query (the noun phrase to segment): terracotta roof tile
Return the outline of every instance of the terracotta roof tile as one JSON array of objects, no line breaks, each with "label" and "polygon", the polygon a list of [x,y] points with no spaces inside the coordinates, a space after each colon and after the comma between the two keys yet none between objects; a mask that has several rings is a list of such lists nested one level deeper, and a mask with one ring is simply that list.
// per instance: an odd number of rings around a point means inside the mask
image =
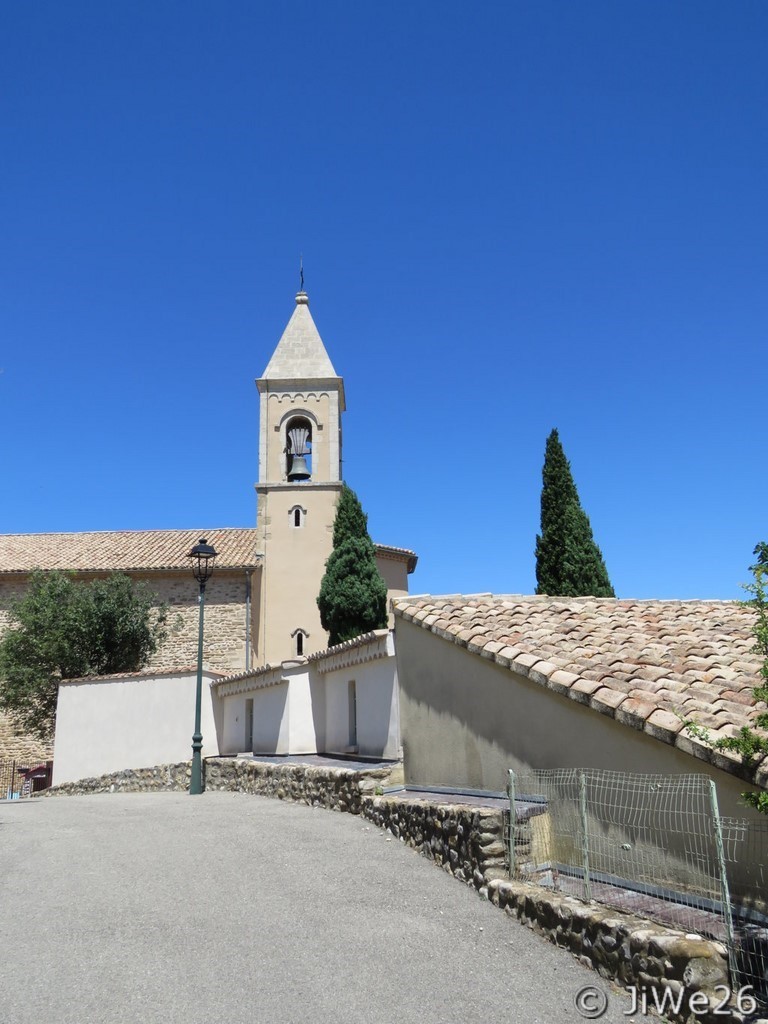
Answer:
[{"label": "terracotta roof tile", "polygon": [[53,570],[57,569],[87,572],[189,569],[188,553],[203,535],[217,550],[216,568],[253,568],[260,562],[256,552],[256,528],[225,528],[207,530],[103,531],[99,532],[0,535],[0,574],[27,573],[34,569]]},{"label": "terracotta roof tile", "polygon": [[407,571],[409,574],[413,573],[418,562],[418,558],[417,554],[409,549],[376,543],[375,544],[376,551],[379,556],[392,559],[398,561],[405,561],[407,564]]},{"label": "terracotta roof tile", "polygon": [[[188,553],[203,535],[217,550],[216,568],[255,568],[261,560],[256,553],[257,528],[218,528],[205,530],[136,530],[35,534],[0,534],[0,574],[25,574],[35,569],[52,570],[57,569],[84,572],[136,571],[189,569]],[[415,567],[416,557],[412,551],[376,544],[377,551],[384,556],[409,560],[409,573]]]},{"label": "terracotta roof tile", "polygon": [[[395,615],[410,620],[416,611],[421,612],[419,625],[563,695],[737,774],[743,774],[739,759],[716,751],[685,730],[681,715],[712,731],[712,736],[731,735],[744,726],[753,726],[758,709],[751,692],[760,682],[760,657],[753,652],[754,614],[738,602],[710,601],[645,601],[585,598],[572,599],[484,594],[394,599]],[[768,758],[755,777],[768,779]]]}]

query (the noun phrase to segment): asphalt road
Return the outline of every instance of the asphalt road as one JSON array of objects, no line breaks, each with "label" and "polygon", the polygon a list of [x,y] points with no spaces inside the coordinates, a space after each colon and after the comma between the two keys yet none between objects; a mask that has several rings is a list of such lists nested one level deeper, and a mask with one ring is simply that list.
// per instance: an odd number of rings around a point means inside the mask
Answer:
[{"label": "asphalt road", "polygon": [[626,1022],[629,1001],[571,958],[505,915],[410,849],[357,817],[239,794],[208,793],[199,797],[172,793],[48,798],[0,804],[0,1024],[452,1024],[503,1022],[546,1024],[580,1021],[573,1000],[581,987],[594,984],[610,996],[604,1022]]}]

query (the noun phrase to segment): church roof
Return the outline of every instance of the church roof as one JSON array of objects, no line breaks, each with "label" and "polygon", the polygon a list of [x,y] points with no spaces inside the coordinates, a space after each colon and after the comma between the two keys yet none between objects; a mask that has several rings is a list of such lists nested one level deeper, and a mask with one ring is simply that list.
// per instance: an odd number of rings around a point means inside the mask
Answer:
[{"label": "church roof", "polygon": [[[761,684],[761,658],[753,651],[755,614],[737,601],[655,601],[486,594],[482,595],[418,596],[394,599],[395,615],[551,690],[736,774],[741,774],[738,756],[712,750],[707,743],[688,733],[683,718],[709,730],[712,739],[733,735],[743,726],[753,727],[758,710],[751,690]],[[757,772],[758,784],[768,786],[768,764]]]},{"label": "church roof", "polygon": [[[220,528],[207,530],[137,530],[32,534],[0,534],[0,575],[29,573],[34,569],[86,572],[188,570],[190,565],[186,555],[204,535],[217,551],[216,569],[255,568],[261,561],[256,553],[257,528]],[[375,544],[377,554],[408,562],[408,572],[412,572],[418,557],[410,550]]]},{"label": "church roof", "polygon": [[324,378],[334,378],[338,376],[332,364],[309,310],[308,295],[301,290],[296,297],[296,307],[270,360],[262,376],[263,380],[286,380]]},{"label": "church roof", "polygon": [[196,530],[136,530],[71,533],[19,534],[0,535],[0,574],[27,573],[34,569],[51,570],[69,570],[81,572],[159,570],[189,570],[190,563],[187,555],[203,535],[217,550],[216,569],[253,568],[258,564],[255,529],[224,528],[206,531]]}]

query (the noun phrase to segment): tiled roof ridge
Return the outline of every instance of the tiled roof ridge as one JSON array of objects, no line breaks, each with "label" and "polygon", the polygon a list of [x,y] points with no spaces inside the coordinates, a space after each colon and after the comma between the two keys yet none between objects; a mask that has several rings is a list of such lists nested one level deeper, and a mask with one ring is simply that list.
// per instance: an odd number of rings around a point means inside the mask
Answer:
[{"label": "tiled roof ridge", "polygon": [[307,660],[311,662],[319,660],[329,656],[352,650],[379,640],[388,635],[389,629],[385,627],[380,629],[370,631],[308,655]]},{"label": "tiled roof ridge", "polygon": [[[476,595],[410,596],[393,599],[394,614],[561,695],[764,788],[768,788],[768,756],[748,770],[737,754],[715,750],[700,737],[689,735],[685,723],[690,720],[710,731],[711,740],[734,734],[744,725],[752,725],[757,709],[750,690],[758,683],[759,660],[753,655],[748,619],[753,618],[742,602],[719,600],[666,601],[607,598],[549,598],[542,595]],[[620,650],[590,649],[578,634],[572,655],[563,643],[568,633],[559,637],[552,630],[529,628],[527,638],[521,634],[525,624],[504,622],[503,615],[518,606],[560,610],[569,608],[658,609],[669,611],[712,607],[744,619],[744,629],[738,637],[715,636],[698,654],[688,654],[684,642],[693,638],[691,633],[640,636],[634,623],[617,621],[615,635],[628,639],[637,637],[640,647],[633,662],[622,661]],[[733,655],[732,665],[721,664],[723,644]],[[488,619],[473,618],[465,613],[485,609]],[[678,662],[660,665],[672,652],[678,654]],[[520,628],[516,639],[507,635]],[[587,627],[598,619],[586,618]],[[694,668],[680,671],[688,663]]]},{"label": "tiled roof ridge", "polygon": [[378,549],[394,552],[400,554],[411,556],[415,556],[417,554],[412,550],[388,544],[384,544],[379,542],[374,542],[374,546]]},{"label": "tiled roof ridge", "polygon": [[214,681],[216,685],[235,682],[246,679],[262,677],[276,671],[282,671],[287,667],[291,667],[306,663],[308,658],[302,657],[296,657],[282,662],[271,663],[269,662],[253,668],[239,671],[228,675],[224,675]]},{"label": "tiled roof ridge", "polygon": [[[92,675],[70,678],[62,680],[62,684],[86,682],[97,682],[129,678],[152,678],[194,673],[197,673],[197,665],[184,665],[180,666],[159,668],[147,668],[139,670],[122,672],[103,675]],[[222,672],[203,667],[204,674],[222,677]]]},{"label": "tiled roof ridge", "polygon": [[414,572],[418,561],[418,555],[413,551],[409,549],[374,542],[374,546],[378,555],[395,560],[407,562],[407,571],[409,575]]},{"label": "tiled roof ridge", "polygon": [[276,671],[282,671],[290,667],[295,667],[322,659],[328,656],[349,651],[382,639],[390,632],[388,628],[383,628],[365,633],[336,645],[321,650],[305,656],[298,656],[275,663],[267,663],[263,665],[224,676],[216,680],[216,685],[235,682],[245,679],[262,677]]},{"label": "tiled roof ridge", "polygon": [[567,604],[576,602],[581,603],[604,603],[608,605],[657,604],[680,605],[710,604],[715,605],[740,605],[746,603],[738,599],[712,598],[644,598],[622,597],[566,596],[555,596],[540,594],[480,592],[467,594],[461,593],[454,593],[442,595],[420,594],[410,594],[397,598],[398,603],[409,604],[424,601],[431,603],[454,601],[461,601],[466,603],[479,602],[483,599],[489,599],[495,602],[503,601],[553,603]]}]

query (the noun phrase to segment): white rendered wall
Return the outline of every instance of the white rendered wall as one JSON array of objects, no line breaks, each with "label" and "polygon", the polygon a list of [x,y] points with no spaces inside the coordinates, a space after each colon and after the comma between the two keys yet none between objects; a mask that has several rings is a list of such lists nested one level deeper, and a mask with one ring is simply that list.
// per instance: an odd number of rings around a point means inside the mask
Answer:
[{"label": "white rendered wall", "polygon": [[[299,751],[291,744],[294,732],[302,733],[308,715],[302,713],[301,701],[293,692],[294,687],[306,679],[307,671],[305,667],[297,680],[285,677],[268,685],[247,689],[247,683],[241,691],[223,696],[223,753],[285,754]],[[247,727],[246,702],[253,699],[253,742],[250,748],[247,743],[246,731]],[[311,707],[308,714],[311,721]]]},{"label": "white rendered wall", "polygon": [[288,672],[290,680],[289,691],[289,748],[291,753],[316,753],[318,750],[309,673],[308,668],[304,667]]},{"label": "white rendered wall", "polygon": [[[257,690],[252,693],[239,695],[242,708],[240,720],[243,724],[245,719],[245,698],[254,699],[253,726],[253,752],[266,754],[275,753],[281,754],[289,752],[289,706],[288,701],[289,685],[286,681],[275,685]],[[236,698],[227,698],[228,702]]]},{"label": "white rendered wall", "polygon": [[350,744],[349,723],[349,682],[354,681],[356,685],[357,729],[357,748],[361,755],[397,759],[400,753],[396,660],[394,655],[325,673],[326,688],[325,749],[329,752],[344,752]]},{"label": "white rendered wall", "polygon": [[[136,769],[191,760],[195,710],[196,673],[175,675],[122,677],[83,682],[65,682],[60,685],[57,709],[54,754],[54,785],[127,769]],[[220,753],[209,673],[204,673],[201,711],[202,757],[214,756]]]}]

